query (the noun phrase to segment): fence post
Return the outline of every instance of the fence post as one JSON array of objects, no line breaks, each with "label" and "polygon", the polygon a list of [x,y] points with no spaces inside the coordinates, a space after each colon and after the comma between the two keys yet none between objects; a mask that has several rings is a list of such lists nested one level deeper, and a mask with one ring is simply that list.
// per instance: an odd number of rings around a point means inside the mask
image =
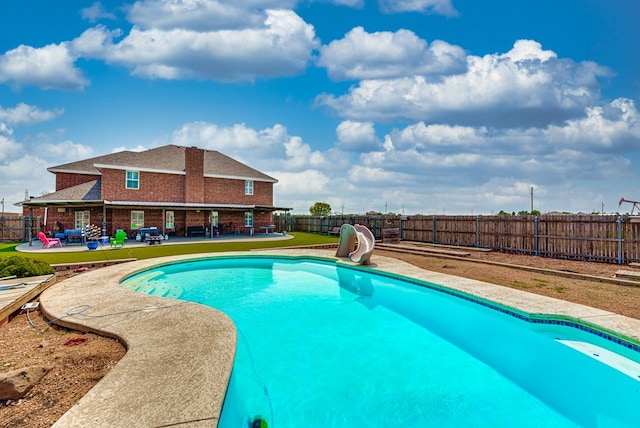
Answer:
[{"label": "fence post", "polygon": [[476,247],[479,247],[479,216],[476,216]]},{"label": "fence post", "polygon": [[622,219],[620,215],[618,215],[617,220],[618,243],[618,264],[621,265],[623,260],[622,251]]},{"label": "fence post", "polygon": [[402,217],[399,217],[399,240],[402,240],[403,238],[403,227],[402,223],[403,219]]},{"label": "fence post", "polygon": [[534,218],[534,242],[535,256],[539,256],[539,248],[538,244],[539,234],[539,220],[537,214]]},{"label": "fence post", "polygon": [[432,222],[432,243],[435,244],[436,244],[436,217],[434,214]]}]

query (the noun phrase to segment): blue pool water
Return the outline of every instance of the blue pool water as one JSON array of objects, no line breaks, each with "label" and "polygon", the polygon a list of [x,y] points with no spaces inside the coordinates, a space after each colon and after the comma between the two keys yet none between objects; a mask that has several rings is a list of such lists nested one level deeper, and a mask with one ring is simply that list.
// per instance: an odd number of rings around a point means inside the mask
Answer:
[{"label": "blue pool water", "polygon": [[622,427],[638,426],[637,406],[640,401],[640,366],[637,352],[572,326],[526,322],[512,315],[439,291],[431,283],[422,286],[403,280],[316,260],[254,257],[204,259],[160,266],[127,278],[122,285],[138,291],[202,303],[226,312],[239,328],[236,360],[220,423],[220,427],[247,427],[247,418],[262,414],[271,427]]}]

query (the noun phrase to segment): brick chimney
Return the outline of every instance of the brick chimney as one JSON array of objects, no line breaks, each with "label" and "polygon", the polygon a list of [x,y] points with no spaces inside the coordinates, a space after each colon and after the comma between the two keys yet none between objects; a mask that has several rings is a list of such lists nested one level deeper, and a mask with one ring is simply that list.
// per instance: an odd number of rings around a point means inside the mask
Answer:
[{"label": "brick chimney", "polygon": [[196,147],[188,147],[185,151],[185,170],[186,174],[185,181],[185,203],[204,203],[204,150]]}]

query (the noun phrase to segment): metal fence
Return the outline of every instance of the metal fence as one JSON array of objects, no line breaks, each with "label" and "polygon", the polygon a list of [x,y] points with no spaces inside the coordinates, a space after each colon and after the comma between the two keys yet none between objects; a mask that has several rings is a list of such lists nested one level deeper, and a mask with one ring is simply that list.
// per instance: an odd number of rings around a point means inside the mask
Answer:
[{"label": "metal fence", "polygon": [[324,217],[310,216],[275,216],[277,230],[301,231],[313,233],[326,234],[345,223],[366,225],[378,239],[382,239],[382,229],[397,228],[401,240],[437,244],[484,248],[511,253],[527,254],[554,258],[624,264],[640,261],[640,217],[625,215],[552,215],[530,216],[448,216],[444,215],[424,216],[356,216],[333,215]]}]

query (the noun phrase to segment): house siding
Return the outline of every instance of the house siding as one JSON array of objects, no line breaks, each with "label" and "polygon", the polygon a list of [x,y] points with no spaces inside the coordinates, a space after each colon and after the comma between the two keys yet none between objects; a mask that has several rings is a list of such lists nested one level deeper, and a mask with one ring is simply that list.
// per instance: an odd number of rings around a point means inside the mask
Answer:
[{"label": "house siding", "polygon": [[152,202],[171,202],[182,203],[185,199],[185,178],[183,175],[159,173],[141,171],[139,175],[139,189],[126,189],[126,170],[103,169],[102,188],[103,199],[109,201],[129,201]]},{"label": "house siding", "polygon": [[58,172],[56,175],[56,187],[55,191],[59,191],[64,189],[78,185],[95,180],[100,176],[96,175],[90,174],[66,173],[62,173]]},{"label": "house siding", "polygon": [[204,190],[205,186],[204,167],[204,150],[203,150],[192,147],[185,149],[185,174],[186,172],[184,183],[185,202],[190,203],[195,203],[200,204],[205,202],[205,194]]},{"label": "house siding", "polygon": [[271,205],[273,200],[273,183],[261,182],[254,182],[254,195],[245,195],[245,180],[213,178],[207,177],[205,180],[205,200],[215,203],[224,204]]}]

